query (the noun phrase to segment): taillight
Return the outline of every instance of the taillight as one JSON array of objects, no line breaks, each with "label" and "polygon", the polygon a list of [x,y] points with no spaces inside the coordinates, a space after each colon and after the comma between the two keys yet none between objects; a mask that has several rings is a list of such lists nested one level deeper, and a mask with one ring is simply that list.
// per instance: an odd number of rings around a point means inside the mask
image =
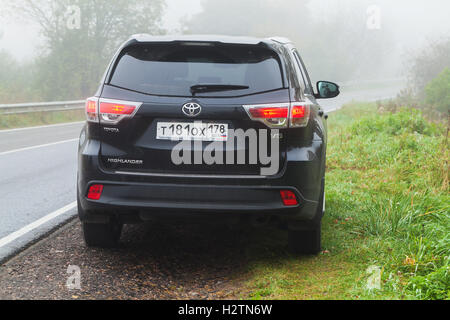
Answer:
[{"label": "taillight", "polygon": [[87,116],[87,121],[96,122],[98,122],[98,101],[99,99],[95,97],[91,97],[86,100],[85,108],[86,118]]},{"label": "taillight", "polygon": [[99,106],[100,122],[110,124],[116,124],[125,118],[134,116],[134,115],[138,110],[142,103],[138,102],[123,101],[117,100],[103,99],[103,98],[99,100]]},{"label": "taillight", "polygon": [[100,107],[100,113],[105,114],[125,115],[129,115],[131,114],[135,111],[136,107],[137,106],[132,106],[114,103],[111,103],[101,102]]},{"label": "taillight", "polygon": [[293,191],[287,190],[281,190],[280,193],[282,201],[285,206],[296,206],[299,204],[295,194]]},{"label": "taillight", "polygon": [[270,128],[277,128],[281,129],[291,127],[295,128],[307,126],[310,114],[310,107],[308,104],[290,103],[286,103],[284,104],[251,105],[245,105],[244,107],[251,119],[256,121],[260,121]]},{"label": "taillight", "polygon": [[284,119],[287,117],[288,113],[288,107],[262,107],[260,108],[250,108],[249,111],[253,118],[268,119]]},{"label": "taillight", "polygon": [[288,124],[289,103],[284,104],[250,105],[244,106],[249,116],[252,120],[259,121],[263,123],[270,128],[287,128]]},{"label": "taillight", "polygon": [[99,200],[101,196],[103,189],[103,185],[95,184],[96,185],[91,185],[88,191],[87,198],[93,200]]},{"label": "taillight", "polygon": [[306,127],[308,123],[310,115],[310,106],[308,105],[304,105],[296,103],[292,103],[294,104],[291,104],[291,111],[290,122],[289,126],[295,128],[302,127]]}]

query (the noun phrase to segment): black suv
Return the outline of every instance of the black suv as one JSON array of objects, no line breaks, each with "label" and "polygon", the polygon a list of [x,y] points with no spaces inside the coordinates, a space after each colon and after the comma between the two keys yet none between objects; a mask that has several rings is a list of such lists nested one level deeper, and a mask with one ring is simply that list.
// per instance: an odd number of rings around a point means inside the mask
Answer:
[{"label": "black suv", "polygon": [[87,246],[113,247],[119,240],[123,224],[159,219],[201,218],[210,221],[248,222],[258,225],[273,223],[286,226],[289,231],[289,245],[294,251],[302,253],[317,253],[321,247],[321,222],[325,206],[324,184],[327,137],[326,115],[315,99],[336,97],[340,88],[332,82],[319,81],[315,93],[299,53],[289,40],[281,38],[262,39],[242,37],[210,36],[161,36],[135,35],[120,47],[109,66],[94,97],[87,99],[86,106],[87,122],[81,133],[79,143],[77,191],[78,209]]}]

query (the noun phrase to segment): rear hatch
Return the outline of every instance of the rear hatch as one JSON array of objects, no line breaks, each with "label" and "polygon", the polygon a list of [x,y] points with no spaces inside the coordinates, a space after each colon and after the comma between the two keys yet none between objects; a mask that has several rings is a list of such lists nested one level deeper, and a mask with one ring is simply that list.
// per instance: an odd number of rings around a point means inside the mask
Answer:
[{"label": "rear hatch", "polygon": [[[267,153],[271,156],[271,131],[264,123],[252,120],[243,106],[250,105],[289,103],[289,94],[280,57],[274,50],[262,45],[241,45],[217,43],[172,43],[135,44],[122,52],[113,66],[113,71],[103,89],[100,101],[101,151],[101,162],[104,169],[119,172],[151,174],[260,175],[262,167],[268,167],[267,163],[261,163],[259,153],[263,142]],[[229,143],[232,130],[241,129],[250,136],[256,132],[256,140],[247,138],[238,143]],[[278,171],[282,170],[286,156],[281,130],[279,142],[279,150],[276,154],[279,163]],[[206,154],[214,157],[215,163],[205,158]],[[256,163],[251,159],[254,155],[258,155]],[[246,163],[241,163],[243,153]],[[261,134],[266,136],[261,140]],[[241,158],[238,162],[238,153]]]}]

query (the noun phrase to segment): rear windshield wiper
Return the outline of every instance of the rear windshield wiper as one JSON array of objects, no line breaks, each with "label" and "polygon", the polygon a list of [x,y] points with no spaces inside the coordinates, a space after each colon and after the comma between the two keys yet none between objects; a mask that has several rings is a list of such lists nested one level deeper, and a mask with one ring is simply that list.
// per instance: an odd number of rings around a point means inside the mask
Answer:
[{"label": "rear windshield wiper", "polygon": [[237,85],[231,85],[211,84],[207,84],[203,85],[199,84],[200,85],[194,85],[190,87],[190,90],[193,95],[197,94],[195,93],[208,92],[214,92],[225,91],[240,90],[249,89],[249,86]]}]

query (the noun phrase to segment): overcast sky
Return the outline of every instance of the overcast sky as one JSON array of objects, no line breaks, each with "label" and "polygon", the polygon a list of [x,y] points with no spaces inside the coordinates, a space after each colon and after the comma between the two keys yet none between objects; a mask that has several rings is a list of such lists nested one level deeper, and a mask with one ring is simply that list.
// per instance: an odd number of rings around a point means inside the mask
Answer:
[{"label": "overcast sky", "polygon": [[[422,46],[426,40],[450,34],[450,1],[446,0],[373,0],[372,4],[378,4],[381,10],[382,26],[390,29],[396,36],[398,46],[407,49]],[[35,48],[39,45],[40,41],[36,28],[30,25],[7,23],[0,21],[0,49],[5,49],[11,53],[19,60],[25,60],[33,57]],[[184,17],[194,14],[202,10],[201,5],[201,0],[167,0],[167,7],[164,25],[170,32],[175,33],[180,26],[180,20]],[[350,6],[357,0],[313,0],[311,8],[316,16],[326,19],[327,13],[337,6]],[[273,0],[282,4],[284,0]],[[364,11],[359,14],[366,14]]]}]

